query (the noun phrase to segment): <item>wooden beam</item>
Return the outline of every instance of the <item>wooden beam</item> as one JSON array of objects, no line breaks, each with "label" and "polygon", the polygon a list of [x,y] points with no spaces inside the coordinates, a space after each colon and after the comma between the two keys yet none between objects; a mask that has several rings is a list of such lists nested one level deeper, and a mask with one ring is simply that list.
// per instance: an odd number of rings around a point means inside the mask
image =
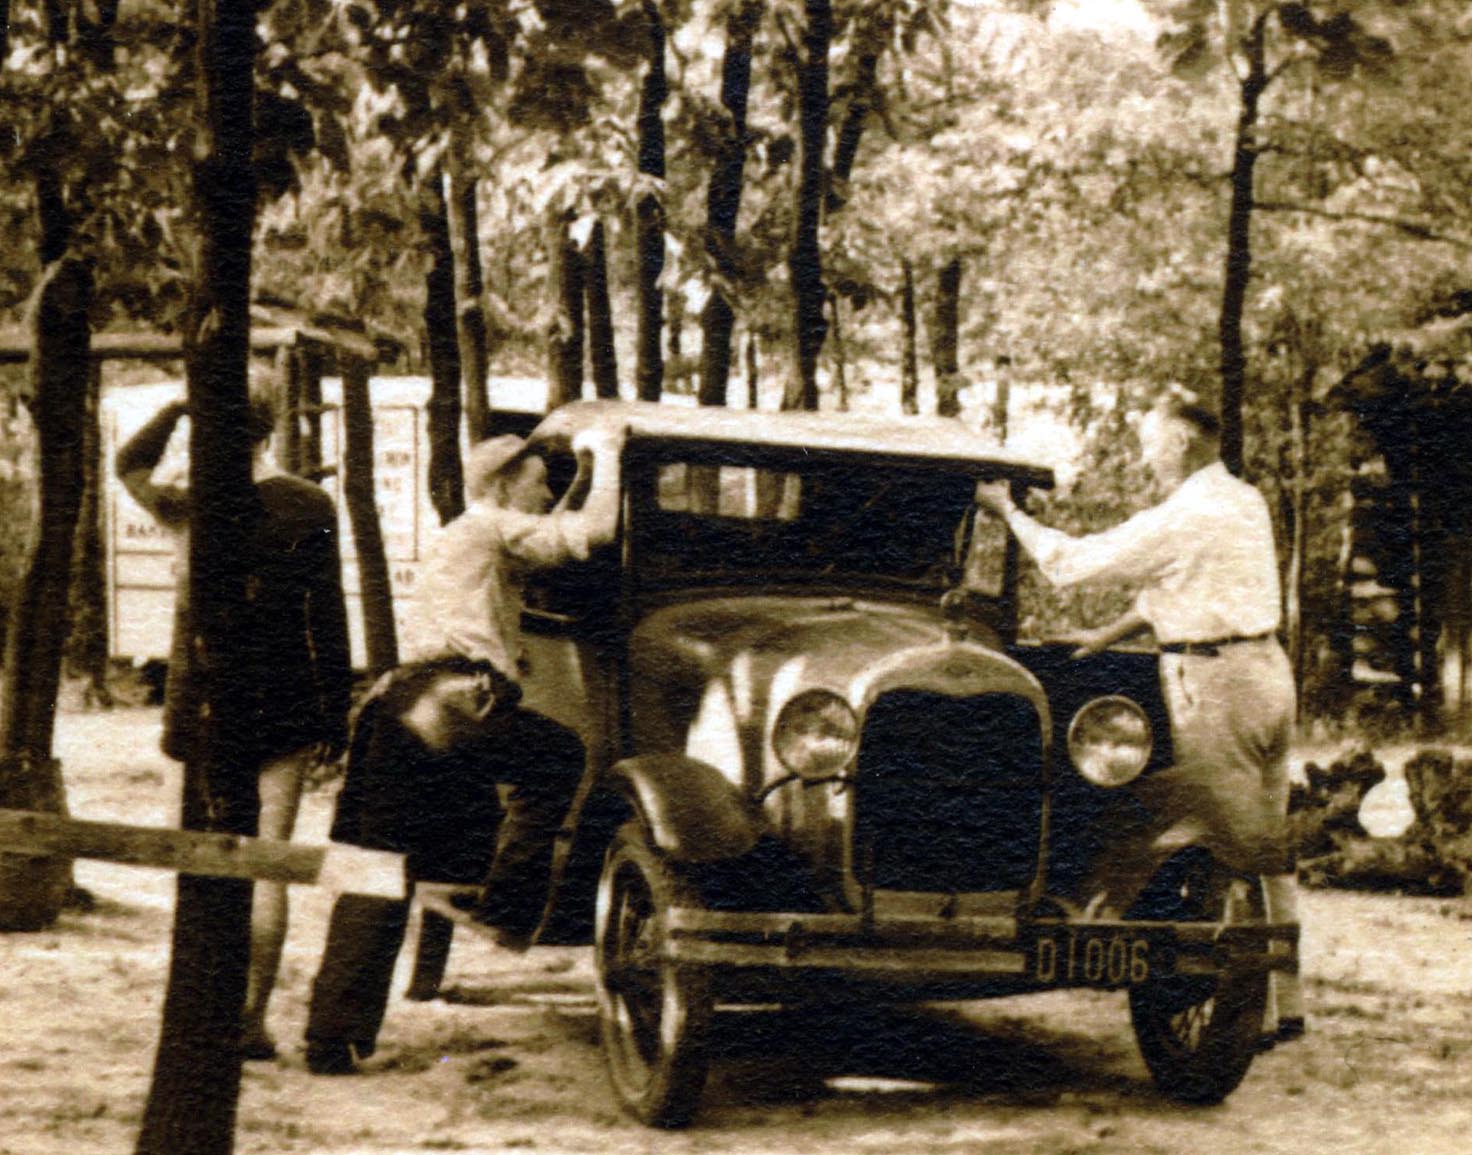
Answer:
[{"label": "wooden beam", "polygon": [[[182,340],[177,336],[153,333],[104,332],[93,334],[91,341],[91,356],[96,360],[183,361]],[[252,329],[250,342],[253,352],[270,353],[279,348],[295,345],[299,338],[306,335],[293,328],[257,328]],[[0,364],[25,364],[30,358],[30,338],[22,332],[0,333]]]},{"label": "wooden beam", "polygon": [[224,834],[81,820],[50,813],[0,809],[0,852],[39,857],[61,857],[94,859],[195,875],[231,877],[319,886],[340,891],[404,900],[407,893],[403,855],[341,844],[309,845]]}]

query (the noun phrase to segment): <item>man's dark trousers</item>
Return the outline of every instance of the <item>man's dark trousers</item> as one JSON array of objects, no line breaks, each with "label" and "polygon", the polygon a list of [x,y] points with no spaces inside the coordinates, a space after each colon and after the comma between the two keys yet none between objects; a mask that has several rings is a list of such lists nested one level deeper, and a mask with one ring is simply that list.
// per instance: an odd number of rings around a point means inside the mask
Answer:
[{"label": "man's dark trousers", "polygon": [[[432,753],[387,710],[365,710],[354,732],[347,773],[331,832],[334,840],[406,853],[409,879],[473,884],[485,880],[487,920],[516,935],[534,932],[545,907],[553,844],[583,771],[583,745],[571,731],[534,712],[511,708],[492,715],[478,741],[445,753]],[[321,966],[314,982],[306,1036],[309,1043],[347,1042],[368,1055],[382,1023],[396,960],[407,930],[408,902],[344,894],[334,906]]]}]

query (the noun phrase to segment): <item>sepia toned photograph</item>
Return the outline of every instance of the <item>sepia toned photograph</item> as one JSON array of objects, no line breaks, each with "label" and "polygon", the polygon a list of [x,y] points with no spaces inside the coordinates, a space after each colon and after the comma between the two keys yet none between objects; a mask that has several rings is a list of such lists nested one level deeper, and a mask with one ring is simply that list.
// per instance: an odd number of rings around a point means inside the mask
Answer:
[{"label": "sepia toned photograph", "polygon": [[1450,1155],[1467,1150],[1472,1105],[1472,8],[1455,0],[0,0],[0,1155],[409,1155],[528,1152]]}]

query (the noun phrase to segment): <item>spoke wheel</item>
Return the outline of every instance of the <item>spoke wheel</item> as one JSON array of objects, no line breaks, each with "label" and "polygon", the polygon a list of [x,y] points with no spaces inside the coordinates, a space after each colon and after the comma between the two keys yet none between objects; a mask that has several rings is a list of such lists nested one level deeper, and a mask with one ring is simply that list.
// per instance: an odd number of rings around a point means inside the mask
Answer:
[{"label": "spoke wheel", "polygon": [[[1241,1083],[1257,1050],[1267,995],[1268,975],[1263,969],[1228,969],[1216,976],[1164,976],[1130,989],[1131,1019],[1141,1053],[1158,1087],[1171,1097],[1193,1104],[1219,1103]],[[1205,857],[1170,863],[1147,893],[1142,916],[1186,921],[1221,920],[1234,879]],[[1257,877],[1237,877],[1236,921],[1262,921],[1265,916],[1261,882]]]},{"label": "spoke wheel", "polygon": [[706,969],[662,960],[666,913],[671,905],[695,901],[671,867],[648,845],[636,823],[620,829],[605,858],[597,899],[595,954],[597,996],[602,1048],[612,1087],[622,1107],[649,1126],[678,1127],[687,1124],[695,1113],[708,1070],[707,1039],[712,1002]]}]

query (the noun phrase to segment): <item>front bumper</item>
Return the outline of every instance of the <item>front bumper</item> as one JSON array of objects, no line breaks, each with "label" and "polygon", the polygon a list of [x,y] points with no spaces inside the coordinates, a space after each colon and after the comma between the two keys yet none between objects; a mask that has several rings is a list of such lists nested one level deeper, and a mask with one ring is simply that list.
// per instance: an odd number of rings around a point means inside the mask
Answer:
[{"label": "front bumper", "polygon": [[1299,924],[1059,920],[982,916],[946,919],[838,914],[735,913],[672,906],[666,913],[661,955],[668,962],[784,972],[834,972],[891,979],[1001,981],[1029,989],[1076,987],[1121,988],[1169,975],[1210,976],[1230,970],[1273,970],[1297,972]]}]

